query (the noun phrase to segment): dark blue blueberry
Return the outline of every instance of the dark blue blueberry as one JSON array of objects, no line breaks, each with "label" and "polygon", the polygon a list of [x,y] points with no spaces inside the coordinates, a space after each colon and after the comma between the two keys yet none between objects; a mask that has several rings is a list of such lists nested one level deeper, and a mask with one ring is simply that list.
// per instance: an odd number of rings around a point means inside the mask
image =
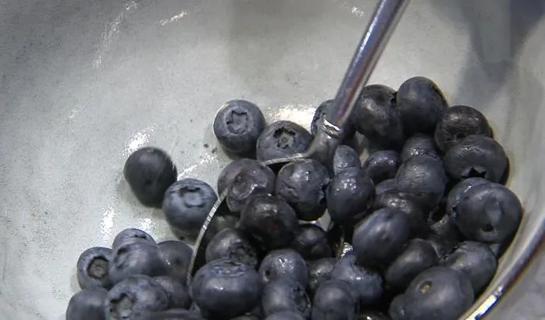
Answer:
[{"label": "dark blue blueberry", "polygon": [[251,266],[256,267],[258,263],[258,259],[256,250],[244,234],[239,230],[232,228],[225,228],[217,233],[208,244],[205,251],[206,261],[209,262],[213,260],[225,258],[245,263]]},{"label": "dark blue blueberry", "polygon": [[135,275],[125,279],[114,286],[108,293],[104,305],[104,311],[107,320],[124,320],[137,319],[144,316],[149,313],[165,310],[169,307],[169,303],[167,294],[164,290],[156,281],[149,277],[141,275]]},{"label": "dark blue blueberry", "polygon": [[421,239],[412,239],[402,253],[390,264],[385,273],[385,279],[388,286],[395,290],[405,290],[409,284],[418,274],[435,265],[438,261],[437,255],[432,245],[426,241]]},{"label": "dark blue blueberry", "polygon": [[445,267],[433,267],[418,275],[411,283],[404,294],[396,297],[390,305],[389,312],[390,317],[394,320],[456,320],[460,316],[472,305],[474,298],[473,290],[469,279],[461,273]]},{"label": "dark blue blueberry", "polygon": [[114,249],[111,262],[109,265],[109,277],[113,283],[117,283],[133,275],[140,275],[155,276],[164,275],[166,272],[166,267],[160,255],[157,245],[146,242],[135,242],[125,244],[115,249]]},{"label": "dark blue blueberry", "polygon": [[127,228],[117,234],[113,241],[112,248],[114,250],[119,247],[123,245],[128,243],[139,242],[143,241],[152,244],[156,244],[156,243],[152,236],[142,230],[134,228]]},{"label": "dark blue blueberry", "polygon": [[333,256],[333,252],[328,240],[328,235],[322,228],[317,225],[311,224],[307,224],[300,226],[299,231],[291,246],[293,249],[300,253],[303,258],[307,260],[314,260]]},{"label": "dark blue blueberry", "polygon": [[326,207],[326,198],[325,191],[330,180],[328,169],[316,160],[310,159],[304,159],[291,162],[283,166],[278,173],[275,190],[277,196],[281,197],[287,201],[295,210],[298,215],[299,219],[309,221],[315,220],[322,216]]},{"label": "dark blue blueberry", "polygon": [[178,308],[187,309],[191,304],[191,298],[189,295],[189,290],[185,282],[187,281],[168,276],[162,276],[158,277],[153,278],[163,289],[167,295],[168,299],[168,308]]},{"label": "dark blue blueberry", "polygon": [[441,118],[443,114],[447,109],[448,105],[442,93],[435,83],[429,79],[422,77],[414,77],[405,81],[400,87],[397,93],[397,108],[399,111],[405,131],[408,135],[418,132],[429,133],[433,133],[437,123]]},{"label": "dark blue blueberry", "polygon": [[434,140],[431,136],[419,133],[412,136],[406,140],[401,152],[401,158],[402,162],[406,162],[410,158],[414,156],[423,155],[427,155],[432,156],[438,158],[439,154],[437,150],[435,145]]},{"label": "dark blue blueberry", "polygon": [[346,145],[341,145],[337,147],[337,148],[334,154],[333,161],[333,173],[336,174],[348,168],[361,168],[361,163],[359,158],[359,154],[352,148]]},{"label": "dark blue blueberry", "polygon": [[375,185],[375,193],[377,196],[383,193],[391,191],[397,191],[397,187],[395,178],[391,178],[393,179],[387,179]]},{"label": "dark blue blueberry", "polygon": [[108,273],[110,263],[112,255],[112,249],[101,247],[94,247],[86,250],[80,256],[77,263],[77,277],[80,288],[85,289],[95,287],[102,287],[107,289],[110,288],[111,284]]},{"label": "dark blue blueberry", "polygon": [[352,244],[359,264],[372,267],[382,267],[387,265],[394,260],[403,249],[403,247],[408,241],[411,234],[410,223],[407,215],[398,209],[386,207],[374,212],[363,220],[356,228],[353,235]]},{"label": "dark blue blueberry", "polygon": [[433,222],[429,226],[429,230],[430,232],[427,239],[430,244],[434,247],[438,256],[442,257],[451,252],[454,247],[462,240],[462,236],[457,227],[451,215],[444,214],[443,216],[439,218],[437,222]]},{"label": "dark blue blueberry", "polygon": [[271,281],[283,278],[290,278],[300,283],[305,287],[307,286],[309,279],[309,274],[307,264],[301,255],[292,249],[278,249],[270,252],[263,260],[259,268],[259,273],[263,283],[267,283]]},{"label": "dark blue blueberry", "polygon": [[334,100],[330,99],[331,100],[327,100],[322,103],[317,107],[312,120],[311,125],[311,135],[315,135],[318,129],[318,127],[323,120],[326,116],[333,104]]},{"label": "dark blue blueberry", "polygon": [[503,243],[510,240],[518,228],[522,215],[522,207],[520,201],[514,193],[502,185],[493,183],[475,186],[465,193],[459,203],[453,208],[454,214],[454,220],[462,234],[470,240],[492,243]]},{"label": "dark blue blueberry", "polygon": [[205,219],[217,200],[217,196],[211,186],[201,180],[187,178],[179,181],[170,186],[166,192],[163,204],[163,211],[171,228],[176,235],[181,238],[196,238]]},{"label": "dark blue blueberry", "polygon": [[250,266],[246,264],[226,259],[219,259],[208,263],[199,269],[195,275],[192,282],[192,296],[204,316],[208,318],[219,319],[229,319],[236,316],[242,315],[252,310],[259,302],[262,290],[262,285],[258,273]]},{"label": "dark blue blueberry", "polygon": [[456,180],[461,180],[473,177],[479,177],[484,178],[493,182],[501,182],[508,167],[508,159],[502,146],[492,138],[480,135],[469,135],[447,151],[444,158],[445,167],[450,177]]},{"label": "dark blue blueberry", "polygon": [[282,311],[294,311],[298,312],[304,316],[304,318],[309,318],[311,310],[310,301],[306,293],[304,286],[290,278],[279,278],[266,284],[263,290],[263,294],[261,300],[261,304],[264,315],[267,316]]},{"label": "dark blue blueberry", "polygon": [[381,298],[384,292],[383,285],[383,279],[379,273],[360,265],[356,264],[356,257],[350,253],[340,259],[335,266],[331,274],[331,278],[334,279],[344,281],[348,283],[354,295],[362,306],[372,305],[378,302]]},{"label": "dark blue blueberry", "polygon": [[372,180],[367,176],[363,170],[356,168],[348,168],[335,175],[330,184],[327,190],[326,196],[327,200],[327,207],[332,220],[337,223],[343,223],[353,221],[364,215],[371,206],[374,193],[374,186]]},{"label": "dark blue blueberry", "polygon": [[413,156],[401,165],[396,176],[396,182],[399,191],[412,194],[421,206],[427,209],[431,209],[438,205],[445,192],[446,187],[448,180],[443,166],[443,162],[439,159],[428,155],[422,155],[418,156]]},{"label": "dark blue blueberry", "polygon": [[441,151],[445,152],[464,138],[470,135],[476,134],[477,135],[492,136],[492,131],[485,116],[477,110],[468,106],[459,105],[457,106],[453,106],[447,109],[438,123],[436,128],[434,137],[437,145]]},{"label": "dark blue blueberry", "polygon": [[390,320],[392,319],[388,316],[380,312],[376,311],[369,310],[365,310],[360,313],[359,320]]},{"label": "dark blue blueberry", "polygon": [[376,195],[373,207],[376,210],[387,207],[390,208],[397,209],[406,214],[409,220],[412,235],[423,235],[427,233],[428,229],[426,225],[426,217],[425,212],[419,204],[414,199],[411,194],[395,191],[386,191]]},{"label": "dark blue blueberry", "polygon": [[363,88],[362,92],[356,103],[353,113],[353,122],[357,131],[367,137],[370,142],[383,148],[392,148],[396,149],[401,147],[404,139],[403,128],[400,116],[396,106],[396,92],[391,88],[381,85],[371,85]]},{"label": "dark blue blueberry", "polygon": [[391,150],[378,150],[380,151],[373,152],[366,160],[363,165],[363,169],[369,176],[375,184],[377,184],[387,179],[390,179],[395,177],[398,168],[400,164],[400,160],[399,153],[395,151]]},{"label": "dark blue blueberry", "polygon": [[104,312],[104,303],[107,293],[106,289],[98,287],[85,289],[77,293],[70,299],[66,313],[66,320],[106,320]]},{"label": "dark blue blueberry", "polygon": [[320,285],[314,296],[312,307],[312,320],[354,320],[358,319],[359,308],[358,299],[353,294],[350,285],[341,280],[328,280]]},{"label": "dark blue blueberry", "polygon": [[239,216],[232,214],[216,214],[209,224],[206,232],[204,235],[202,243],[206,244],[210,242],[215,235],[222,230],[226,228],[236,228],[238,224],[239,220]]},{"label": "dark blue blueberry", "polygon": [[312,297],[322,282],[332,279],[331,278],[331,274],[337,262],[337,258],[323,258],[311,262],[308,264],[309,274],[309,291]]},{"label": "dark blue blueberry", "polygon": [[476,295],[480,293],[488,284],[496,272],[497,266],[497,261],[495,256],[488,246],[482,243],[470,241],[466,241],[459,244],[455,251],[446,257],[442,263],[445,266],[457,271],[465,273],[469,278]]},{"label": "dark blue blueberry", "polygon": [[447,197],[446,206],[446,214],[452,216],[454,215],[453,208],[456,207],[467,191],[472,188],[479,185],[491,182],[483,178],[474,177],[476,178],[469,178],[461,181],[454,186],[449,192]]},{"label": "dark blue blueberry", "polygon": [[260,320],[261,318],[256,315],[242,315],[234,318],[229,319],[231,320]]},{"label": "dark blue blueberry", "polygon": [[179,280],[186,281],[187,274],[193,251],[188,245],[183,242],[179,241],[165,241],[158,244],[158,248],[160,256],[166,268],[166,274]]},{"label": "dark blue blueberry", "polygon": [[183,309],[168,309],[170,310],[161,311],[157,312],[149,313],[135,320],[207,320],[201,316],[200,313],[194,311]]},{"label": "dark blue blueberry", "polygon": [[217,185],[217,190],[220,195],[231,186],[234,180],[239,173],[245,168],[251,167],[256,168],[260,166],[259,162],[257,160],[245,158],[241,158],[243,159],[238,159],[233,161],[224,168],[221,172],[218,178]]},{"label": "dark blue blueberry", "polygon": [[277,121],[266,127],[257,140],[256,151],[256,156],[258,160],[263,161],[281,158],[285,158],[306,151],[312,140],[312,135],[304,128],[290,121]]},{"label": "dark blue blueberry", "polygon": [[303,320],[305,319],[300,313],[292,311],[283,311],[276,313],[272,314],[265,318],[265,320]]},{"label": "dark blue blueberry", "polygon": [[213,126],[214,133],[223,148],[229,152],[239,155],[245,155],[252,154],[255,149],[257,139],[265,127],[266,123],[263,115],[258,107],[253,103],[243,100],[232,100],[225,103],[216,115]]},{"label": "dark blue blueberry", "polygon": [[248,166],[242,169],[234,179],[228,192],[226,201],[230,211],[236,213],[242,211],[248,199],[253,195],[273,193],[275,185],[275,174],[269,167],[262,164]]},{"label": "dark blue blueberry", "polygon": [[298,221],[295,211],[283,200],[277,197],[269,195],[259,195],[251,197],[241,214],[239,223],[241,228],[251,236],[257,243],[260,247],[272,249],[285,247],[292,243],[298,231]]},{"label": "dark blue blueberry", "polygon": [[177,171],[169,156],[163,151],[159,149],[151,147],[146,147],[138,150],[131,154],[127,160],[124,167],[124,176],[138,200],[146,206],[148,206],[160,208],[163,200],[164,194],[168,187],[177,180]]}]

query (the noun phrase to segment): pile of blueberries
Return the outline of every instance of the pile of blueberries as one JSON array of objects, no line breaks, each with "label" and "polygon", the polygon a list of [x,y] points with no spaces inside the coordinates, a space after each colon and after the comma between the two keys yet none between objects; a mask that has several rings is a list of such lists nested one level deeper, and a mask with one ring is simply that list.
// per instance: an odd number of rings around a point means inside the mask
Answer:
[{"label": "pile of blueberries", "polygon": [[[516,195],[503,185],[508,177],[509,161],[501,145],[497,142],[485,116],[470,106],[448,106],[443,94],[430,79],[417,77],[405,81],[397,91],[382,85],[367,85],[359,97],[349,127],[345,128],[343,144],[336,149],[332,165],[327,166],[313,159],[297,159],[278,168],[264,166],[263,161],[286,157],[305,151],[332,104],[330,99],[318,107],[311,125],[312,133],[291,121],[279,121],[268,125],[256,104],[241,100],[228,101],[217,113],[213,128],[218,141],[229,154],[238,157],[220,173],[217,192],[225,196],[228,212],[214,218],[201,245],[205,248],[204,261],[190,278],[189,266],[193,250],[182,241],[155,242],[149,234],[137,229],[125,229],[115,238],[112,248],[90,248],[80,256],[77,266],[77,277],[82,290],[70,300],[66,320],[160,319],[315,320],[443,320],[456,319],[468,309],[494,276],[498,260],[514,236],[522,218],[522,206]],[[125,161],[124,176],[141,204],[162,209],[175,235],[184,240],[194,240],[218,197],[211,186],[197,179],[177,179],[176,167],[165,152],[157,148],[147,147],[136,151]],[[362,164],[359,156],[362,136],[369,155]],[[331,220],[326,229],[317,220]]]}]

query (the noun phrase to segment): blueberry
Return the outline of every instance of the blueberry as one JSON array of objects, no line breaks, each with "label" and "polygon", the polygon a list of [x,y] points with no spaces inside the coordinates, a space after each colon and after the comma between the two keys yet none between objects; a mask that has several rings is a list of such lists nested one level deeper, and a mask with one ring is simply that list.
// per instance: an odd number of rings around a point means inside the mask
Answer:
[{"label": "blueberry", "polygon": [[364,311],[360,313],[360,315],[359,320],[392,320],[388,316],[380,312],[376,311],[368,310],[364,310]]},{"label": "blueberry", "polygon": [[279,172],[276,181],[275,191],[278,196],[284,199],[295,209],[299,219],[309,221],[315,220],[322,216],[326,207],[325,191],[330,180],[328,171],[326,167],[316,160],[310,159],[304,159],[291,162],[283,166]]},{"label": "blueberry", "polygon": [[139,241],[147,242],[151,244],[156,244],[156,243],[152,236],[142,230],[134,228],[127,228],[117,234],[113,241],[112,248],[114,250],[119,247],[125,244],[135,242],[141,242]]},{"label": "blueberry", "polygon": [[113,287],[108,293],[104,304],[104,308],[106,319],[110,320],[132,319],[136,319],[149,313],[166,310],[169,302],[167,294],[157,282],[148,276],[136,275],[127,278]]},{"label": "blueberry", "polygon": [[492,136],[492,131],[485,116],[477,110],[468,106],[459,105],[457,106],[452,106],[446,110],[437,125],[434,136],[437,146],[444,152],[456,144],[461,140],[467,136],[475,134],[478,135]]},{"label": "blueberry", "polygon": [[233,214],[228,214],[220,212],[217,212],[214,217],[209,224],[206,232],[201,243],[202,244],[208,244],[213,238],[217,233],[226,228],[236,228],[239,221],[239,217]]},{"label": "blueberry", "polygon": [[144,242],[136,242],[134,243],[128,243],[116,248],[113,252],[111,263],[109,265],[109,275],[112,282],[117,283],[133,275],[139,275],[156,276],[166,274],[166,267],[160,255],[157,245]]},{"label": "blueberry", "polygon": [[459,231],[452,217],[452,216],[444,214],[438,221],[431,224],[429,228],[430,232],[428,239],[429,243],[434,247],[438,256],[442,257],[451,252],[454,247],[462,240],[462,236]]},{"label": "blueberry", "polygon": [[168,187],[177,180],[177,171],[169,156],[162,150],[151,147],[144,147],[132,153],[127,160],[124,167],[124,176],[138,200],[144,205],[147,206],[160,208],[163,200],[164,194]]},{"label": "blueberry", "polygon": [[312,320],[356,320],[359,312],[358,300],[354,296],[349,285],[343,281],[335,280],[328,280],[320,285],[313,299],[312,312]]},{"label": "blueberry", "polygon": [[386,207],[374,212],[363,220],[356,228],[353,235],[352,244],[359,264],[372,267],[380,267],[385,266],[392,262],[403,249],[403,247],[408,241],[411,234],[410,223],[407,215],[398,209]]},{"label": "blueberry", "polygon": [[98,247],[93,247],[83,252],[80,256],[77,263],[77,277],[80,288],[85,289],[93,287],[102,287],[108,289],[111,285],[108,273],[109,266],[112,254],[112,250],[108,248]]},{"label": "blueberry", "polygon": [[256,315],[242,315],[234,318],[229,319],[231,320],[260,320],[261,318]]},{"label": "blueberry", "polygon": [[240,221],[240,225],[243,230],[249,233],[259,246],[271,249],[285,247],[289,245],[295,237],[298,231],[298,221],[294,210],[283,200],[277,197],[269,195],[258,195],[249,199],[247,204],[241,214]]},{"label": "blueberry", "polygon": [[435,145],[434,140],[431,136],[423,134],[417,133],[406,140],[401,152],[401,158],[402,162],[406,162],[410,158],[414,156],[421,155],[427,155],[432,156],[438,158],[439,154],[437,150]]},{"label": "blueberry", "polygon": [[258,273],[251,266],[239,262],[226,259],[219,259],[208,263],[199,269],[193,278],[192,287],[192,295],[193,299],[199,307],[203,315],[208,318],[221,319],[227,319],[238,316],[250,311],[258,304],[262,289],[262,287]]},{"label": "blueberry", "polygon": [[381,85],[370,85],[363,88],[362,92],[355,105],[353,113],[353,122],[357,131],[362,134],[373,144],[382,148],[391,149],[389,148],[398,149],[402,145],[404,138],[403,127],[400,115],[396,105],[396,92],[391,88]]},{"label": "blueberry", "polygon": [[136,320],[206,320],[200,314],[200,313],[184,309],[170,309],[168,310],[150,313],[148,313],[142,317],[141,317]]},{"label": "blueberry", "polygon": [[385,180],[390,179],[395,177],[397,170],[400,164],[400,159],[399,155],[396,151],[390,150],[381,150],[372,153],[366,160],[363,165],[363,168],[373,181],[376,184]]},{"label": "blueberry", "polygon": [[346,145],[341,145],[336,148],[333,159],[333,173],[336,174],[348,168],[361,168],[361,163],[359,158],[359,154],[352,148]]},{"label": "blueberry", "polygon": [[189,295],[189,291],[185,283],[185,280],[183,280],[168,276],[159,276],[153,278],[163,289],[167,295],[169,304],[169,308],[189,308],[191,304],[191,299]]},{"label": "blueberry", "polygon": [[412,239],[404,250],[390,265],[387,269],[385,275],[385,279],[388,286],[396,290],[405,290],[409,284],[418,274],[435,265],[438,261],[437,255],[432,245],[426,241],[421,239]]},{"label": "blueberry", "polygon": [[480,293],[488,284],[496,272],[497,266],[497,261],[495,256],[488,246],[478,242],[466,241],[459,244],[456,250],[446,257],[442,263],[445,266],[457,271],[465,273],[469,278],[476,295]]},{"label": "blueberry", "polygon": [[300,283],[305,287],[307,286],[309,279],[308,267],[305,261],[301,255],[292,249],[278,249],[270,252],[263,260],[259,268],[259,273],[263,283],[265,283],[282,278],[290,278]]},{"label": "blueberry", "polygon": [[396,191],[397,187],[395,178],[391,178],[393,179],[387,179],[375,185],[375,193],[377,196],[383,193],[391,191]]},{"label": "blueberry", "polygon": [[179,181],[170,186],[166,192],[163,204],[163,211],[170,226],[177,236],[183,238],[195,238],[198,234],[209,212],[212,208],[217,200],[217,196],[211,186],[201,180],[187,178]]},{"label": "blueberry", "polygon": [[310,301],[307,295],[304,287],[300,283],[289,278],[280,278],[267,283],[263,290],[262,300],[262,309],[265,316],[267,316],[282,311],[295,311],[301,313],[306,318],[310,317],[311,308]]},{"label": "blueberry", "polygon": [[217,259],[226,258],[248,264],[253,267],[256,267],[258,263],[258,259],[256,250],[251,243],[241,231],[233,228],[225,228],[217,233],[208,244],[205,251],[206,261],[209,262]]},{"label": "blueberry", "polygon": [[479,177],[484,178],[493,182],[500,182],[507,170],[508,166],[508,159],[502,146],[492,138],[480,135],[469,135],[447,151],[444,158],[446,170],[451,177],[456,180],[460,180],[472,177]]},{"label": "blueberry", "polygon": [[292,243],[291,247],[303,256],[306,260],[313,260],[333,256],[333,252],[331,247],[329,244],[327,234],[322,228],[317,225],[311,224],[307,224],[300,226],[299,232]]},{"label": "blueberry", "polygon": [[104,288],[96,287],[93,288],[85,289],[77,293],[70,299],[66,313],[66,320],[106,320],[103,307],[107,292]]},{"label": "blueberry", "polygon": [[431,209],[438,205],[445,192],[446,187],[448,180],[441,160],[427,155],[422,155],[418,156],[414,156],[410,158],[400,166],[396,176],[396,182],[399,191],[413,194],[418,201],[419,204],[427,209]]},{"label": "blueberry", "polygon": [[319,125],[325,118],[330,109],[333,105],[334,100],[330,99],[325,101],[318,106],[315,111],[311,124],[311,134],[314,135],[316,134]]},{"label": "blueberry", "polygon": [[372,199],[374,195],[374,186],[370,177],[365,174],[363,170],[356,168],[349,168],[335,175],[328,187],[326,195],[327,203],[327,207],[332,220],[337,223],[343,223],[353,221],[363,215],[372,204]]},{"label": "blueberry", "polygon": [[263,161],[281,158],[285,158],[306,151],[312,140],[312,135],[304,128],[290,121],[277,121],[266,127],[257,140],[256,151],[256,156],[258,160]]},{"label": "blueberry", "polygon": [[462,274],[458,272],[445,267],[433,267],[418,275],[411,283],[404,294],[396,297],[391,304],[389,310],[389,315],[394,320],[455,320],[460,316],[472,305],[474,297],[473,291],[469,279]]},{"label": "blueberry", "polygon": [[166,274],[179,280],[185,281],[186,279],[193,251],[188,245],[183,242],[179,241],[165,241],[158,244],[159,254],[165,266],[166,270]]},{"label": "blueberry", "polygon": [[331,274],[336,264],[337,260],[336,258],[323,258],[310,262],[308,266],[309,272],[309,291],[312,297],[322,282],[332,279],[331,278]]},{"label": "blueberry", "polygon": [[264,117],[259,108],[253,103],[243,100],[232,100],[225,103],[216,115],[213,126],[214,133],[223,148],[229,152],[239,155],[247,155],[253,153],[255,149],[257,139],[266,125]]},{"label": "blueberry", "polygon": [[458,204],[453,208],[454,214],[454,220],[459,229],[465,237],[470,240],[492,243],[503,243],[511,238],[516,231],[520,223],[522,214],[522,207],[520,201],[514,193],[502,185],[494,183],[489,183],[476,186],[467,191]]},{"label": "blueberry", "polygon": [[283,311],[276,313],[272,314],[265,318],[265,320],[303,320],[305,319],[300,313],[292,311]]},{"label": "blueberry", "polygon": [[228,189],[228,187],[232,185],[236,176],[240,173],[242,169],[250,167],[255,168],[259,167],[260,165],[258,161],[253,159],[244,158],[238,159],[233,161],[222,170],[218,178],[217,185],[218,194],[222,195],[224,191]]},{"label": "blueberry", "polygon": [[272,193],[274,191],[275,181],[275,174],[269,167],[262,164],[254,166],[248,166],[242,169],[233,181],[229,190],[226,201],[230,211],[236,213],[241,212],[247,201],[252,195]]},{"label": "blueberry", "polygon": [[395,191],[386,191],[376,195],[373,207],[376,210],[387,207],[390,208],[397,209],[406,214],[410,224],[411,234],[416,235],[425,235],[427,232],[426,220],[425,213],[421,206],[415,200],[411,194]]},{"label": "blueberry", "polygon": [[429,79],[422,77],[414,77],[405,81],[400,87],[397,93],[397,107],[401,116],[404,129],[407,134],[411,134],[416,132],[431,133],[433,132],[437,123],[441,118],[448,106],[446,101],[442,93],[435,83]]},{"label": "blueberry", "polygon": [[453,208],[457,206],[465,193],[470,189],[476,186],[483,184],[491,182],[483,178],[474,177],[476,178],[470,178],[463,180],[458,183],[449,191],[446,203],[446,214],[452,216],[454,215]]}]

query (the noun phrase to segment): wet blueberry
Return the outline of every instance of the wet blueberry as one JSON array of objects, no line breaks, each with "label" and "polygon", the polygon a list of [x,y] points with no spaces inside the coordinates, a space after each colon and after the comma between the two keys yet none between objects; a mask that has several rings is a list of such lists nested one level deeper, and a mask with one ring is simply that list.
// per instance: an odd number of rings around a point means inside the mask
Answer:
[{"label": "wet blueberry", "polygon": [[391,88],[381,85],[371,85],[363,88],[362,92],[356,103],[353,113],[353,122],[357,131],[366,136],[371,142],[384,148],[399,148],[402,144],[404,139],[402,123],[399,113],[396,106],[396,92]]},{"label": "wet blueberry", "polygon": [[468,106],[458,105],[460,106],[453,106],[447,109],[438,123],[434,135],[435,141],[440,150],[445,152],[464,138],[470,135],[483,135],[491,137],[492,135],[492,131],[485,116],[477,110]]},{"label": "wet blueberry", "polygon": [[386,207],[374,212],[363,220],[356,228],[353,235],[352,244],[359,264],[372,267],[382,267],[387,265],[397,257],[402,251],[404,246],[408,241],[411,234],[409,219],[406,214],[397,209]]},{"label": "wet blueberry", "polygon": [[147,242],[151,244],[155,244],[156,243],[152,236],[142,230],[134,228],[127,228],[117,234],[113,241],[112,248],[114,250],[119,247],[125,244],[134,242],[138,242],[142,241]]},{"label": "wet blueberry", "polygon": [[342,223],[352,221],[364,215],[367,210],[372,204],[372,199],[374,195],[374,186],[372,180],[367,176],[363,170],[356,168],[348,168],[335,175],[328,187],[326,195],[327,201],[327,207],[332,220],[338,223]]},{"label": "wet blueberry", "polygon": [[502,185],[494,183],[489,183],[476,186],[467,191],[463,196],[459,203],[453,208],[454,214],[454,220],[459,229],[467,239],[472,240],[490,243],[503,243],[510,240],[516,231],[520,223],[522,215],[522,207],[520,201],[514,193]]},{"label": "wet blueberry", "polygon": [[466,274],[469,278],[476,295],[480,293],[488,284],[496,272],[497,264],[496,257],[487,245],[478,242],[466,241],[459,244],[455,251],[446,257],[442,263],[445,266],[455,270]]},{"label": "wet blueberry", "polygon": [[390,320],[392,319],[388,316],[378,311],[365,310],[360,313],[359,320]]},{"label": "wet blueberry", "polygon": [[277,176],[275,189],[276,195],[286,200],[295,210],[298,215],[299,219],[309,221],[315,220],[322,216],[326,207],[326,200],[325,191],[330,180],[328,169],[316,160],[310,159],[304,159],[291,162],[282,167]]},{"label": "wet blueberry", "polygon": [[404,250],[390,265],[387,269],[385,275],[386,282],[389,287],[395,290],[404,290],[417,275],[429,268],[435,265],[438,261],[437,255],[432,245],[426,241],[421,239],[412,239]]},{"label": "wet blueberry", "polygon": [[300,313],[292,311],[283,311],[276,313],[272,314],[265,318],[265,320],[303,320],[305,319]]},{"label": "wet blueberry", "polygon": [[149,277],[141,275],[136,275],[127,278],[113,287],[108,293],[104,305],[104,310],[107,320],[136,319],[150,313],[168,309],[168,296],[161,286],[156,281]]},{"label": "wet blueberry", "polygon": [[411,283],[404,294],[396,297],[391,304],[389,310],[390,317],[394,320],[455,320],[460,316],[472,305],[474,296],[471,284],[468,278],[461,273],[445,267],[433,267],[418,275]]},{"label": "wet blueberry", "polygon": [[328,240],[328,235],[322,228],[317,225],[311,224],[307,224],[300,226],[299,231],[291,246],[293,249],[300,253],[303,258],[309,260],[313,260],[333,256],[333,252]]},{"label": "wet blueberry", "polygon": [[375,185],[375,193],[377,196],[383,193],[391,191],[396,191],[397,187],[395,178],[391,178],[393,179],[387,179]]},{"label": "wet blueberry", "polygon": [[214,133],[223,148],[229,152],[239,155],[247,155],[253,153],[255,149],[257,139],[266,125],[264,117],[259,108],[253,103],[243,100],[232,100],[225,103],[216,115],[213,126]]},{"label": "wet blueberry", "polygon": [[262,287],[258,273],[249,265],[226,259],[219,259],[208,263],[199,269],[193,278],[192,287],[192,295],[193,299],[199,307],[203,315],[208,318],[219,319],[229,319],[236,316],[242,315],[250,311],[259,303]]},{"label": "wet blueberry", "polygon": [[187,178],[179,181],[170,186],[166,192],[163,204],[163,211],[170,226],[177,236],[183,238],[195,238],[198,234],[202,225],[217,199],[217,197],[211,186],[201,180]]},{"label": "wet blueberry", "polygon": [[301,255],[292,249],[278,249],[270,252],[263,260],[259,268],[259,274],[264,284],[274,280],[282,278],[290,278],[300,283],[305,287],[307,286],[309,279],[308,267],[305,261]]},{"label": "wet blueberry", "polygon": [[207,245],[205,254],[207,262],[218,259],[226,258],[244,263],[254,267],[256,267],[258,263],[258,259],[256,250],[244,234],[239,230],[232,228],[225,228],[217,233]]},{"label": "wet blueberry", "polygon": [[177,279],[185,281],[187,276],[187,274],[193,251],[188,245],[183,242],[179,241],[165,241],[158,244],[159,254],[165,266],[166,270],[166,274]]},{"label": "wet blueberry", "polygon": [[106,320],[103,305],[108,291],[103,288],[95,287],[93,288],[85,289],[77,293],[70,299],[66,313],[66,320]]},{"label": "wet blueberry", "polygon": [[240,221],[240,227],[252,237],[256,241],[259,246],[271,249],[285,247],[291,244],[298,231],[298,221],[294,210],[283,200],[277,197],[269,195],[258,195],[249,199],[247,204],[241,214]]},{"label": "wet blueberry", "polygon": [[258,160],[263,161],[274,159],[289,157],[289,156],[306,151],[312,139],[312,135],[304,128],[290,121],[277,121],[266,127],[257,140],[256,151],[256,156]]},{"label": "wet blueberry", "polygon": [[436,125],[448,107],[447,103],[442,93],[435,83],[429,79],[422,77],[414,77],[405,81],[400,87],[397,93],[397,108],[401,116],[404,129],[407,134],[411,134],[416,132],[433,133]]},{"label": "wet blueberry", "polygon": [[112,249],[101,247],[94,247],[86,250],[80,256],[77,263],[77,277],[80,288],[84,289],[94,287],[102,287],[107,289],[111,287],[111,282],[109,278],[108,271],[112,255]]},{"label": "wet blueberry", "polygon": [[456,180],[460,180],[472,177],[479,177],[484,178],[493,182],[501,182],[508,167],[508,159],[502,146],[492,138],[480,135],[469,135],[447,151],[444,158],[445,167],[449,175]]},{"label": "wet blueberry", "polygon": [[483,178],[474,177],[476,178],[469,178],[461,181],[454,186],[449,192],[447,197],[446,206],[446,214],[452,216],[454,215],[453,208],[457,206],[465,193],[473,187],[491,182]]},{"label": "wet blueberry", "polygon": [[115,249],[114,249],[111,262],[109,265],[109,275],[112,282],[117,283],[133,275],[139,275],[156,276],[166,274],[166,267],[160,255],[157,245],[145,242],[134,242],[125,244]]},{"label": "wet blueberry", "polygon": [[402,162],[407,161],[411,157],[424,154],[438,158],[439,154],[437,150],[435,145],[434,140],[431,136],[423,134],[417,133],[406,140],[401,152],[401,158]]},{"label": "wet blueberry", "polygon": [[344,145],[339,145],[334,153],[333,162],[333,173],[336,174],[348,168],[361,168],[361,163],[359,158],[359,154],[352,148],[348,146]]},{"label": "wet blueberry", "polygon": [[188,288],[185,283],[185,279],[183,280],[168,276],[160,276],[153,278],[163,289],[167,295],[169,304],[169,308],[189,308],[191,304],[191,300]]},{"label": "wet blueberry", "polygon": [[411,194],[395,191],[386,191],[376,195],[373,207],[376,210],[387,207],[390,208],[397,209],[406,214],[410,224],[411,234],[416,235],[423,235],[427,233],[428,229],[426,225],[426,219],[425,212],[419,204],[414,199]]},{"label": "wet blueberry", "polygon": [[282,311],[295,311],[300,313],[306,318],[310,317],[311,308],[310,301],[303,286],[298,282],[290,278],[279,278],[266,284],[263,290],[263,294],[261,299],[262,309],[265,316],[267,316]]},{"label": "wet blueberry", "polygon": [[221,172],[218,178],[217,185],[218,194],[222,194],[234,181],[236,177],[241,171],[242,169],[250,167],[255,168],[259,167],[260,165],[258,161],[253,159],[244,158],[238,159],[233,161],[224,168]]},{"label": "wet blueberry", "polygon": [[391,150],[378,150],[380,151],[373,152],[366,160],[363,165],[363,169],[369,176],[375,184],[377,184],[387,179],[390,179],[395,177],[398,168],[400,164],[400,157],[398,152]]},{"label": "wet blueberry", "polygon": [[340,259],[335,266],[331,274],[331,278],[334,279],[344,281],[349,284],[352,289],[353,293],[358,300],[361,306],[371,305],[377,303],[381,298],[384,292],[383,285],[383,279],[379,273],[371,269],[361,266],[356,263],[356,258],[354,254],[349,253]]},{"label": "wet blueberry", "polygon": [[322,282],[326,281],[331,279],[331,273],[336,265],[337,259],[335,258],[323,258],[311,262],[308,264],[309,274],[309,291],[312,297]]},{"label": "wet blueberry", "polygon": [[312,320],[354,320],[358,319],[359,308],[357,299],[353,294],[350,285],[341,280],[328,280],[320,285],[314,296],[312,308]]},{"label": "wet blueberry", "polygon": [[124,176],[138,200],[144,205],[154,207],[160,208],[163,200],[164,194],[168,187],[177,180],[177,171],[169,156],[163,151],[159,149],[151,147],[146,147],[138,150],[131,154],[127,160],[124,167]]},{"label": "wet blueberry", "polygon": [[275,174],[269,167],[262,164],[260,164],[253,166],[248,166],[242,169],[234,179],[228,192],[226,201],[230,211],[236,213],[241,212],[247,201],[252,195],[272,193],[274,191],[275,183]]}]

